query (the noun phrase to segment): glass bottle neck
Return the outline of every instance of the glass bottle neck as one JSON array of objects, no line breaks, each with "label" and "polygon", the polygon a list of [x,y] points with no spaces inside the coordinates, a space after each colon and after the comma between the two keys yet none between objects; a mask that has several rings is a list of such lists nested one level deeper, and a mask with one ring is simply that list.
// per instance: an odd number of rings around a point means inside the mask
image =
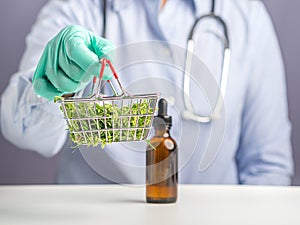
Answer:
[{"label": "glass bottle neck", "polygon": [[166,126],[156,126],[155,129],[155,136],[159,136],[168,137],[170,136],[170,127]]}]

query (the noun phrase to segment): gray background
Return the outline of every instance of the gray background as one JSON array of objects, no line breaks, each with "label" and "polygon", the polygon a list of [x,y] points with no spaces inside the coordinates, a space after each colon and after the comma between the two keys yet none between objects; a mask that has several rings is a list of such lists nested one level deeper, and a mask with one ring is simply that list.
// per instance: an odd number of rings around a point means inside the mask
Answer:
[{"label": "gray background", "polygon": [[[300,39],[300,33],[299,29],[300,21],[300,16],[299,12],[300,6],[300,1],[294,0],[283,1],[281,0],[265,0],[266,5],[273,19],[282,49],[286,67],[290,116],[293,126],[293,143],[294,155],[296,162],[296,173],[294,180],[294,185],[300,185],[300,151],[299,153],[300,141],[299,137],[300,129],[300,119],[296,116],[300,114],[300,108],[298,103],[300,94],[298,70],[300,72],[300,65],[298,56],[300,55],[300,48],[298,44]],[[16,0],[2,0],[0,3],[0,73],[1,80],[0,89],[1,94],[8,82],[10,75],[17,71],[18,66],[24,47],[24,40],[32,25],[40,8],[48,0],[28,0],[24,1]],[[39,184],[53,183],[59,160],[59,155],[50,159],[46,159],[34,153],[17,149],[0,136],[0,184],[22,184],[41,183]]]}]

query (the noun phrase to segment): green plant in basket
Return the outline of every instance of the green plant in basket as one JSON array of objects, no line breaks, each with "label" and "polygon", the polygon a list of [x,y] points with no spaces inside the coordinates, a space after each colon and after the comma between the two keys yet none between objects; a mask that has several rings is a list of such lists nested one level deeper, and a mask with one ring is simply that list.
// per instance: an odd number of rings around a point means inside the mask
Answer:
[{"label": "green plant in basket", "polygon": [[[114,142],[143,140],[146,139],[149,129],[143,129],[151,126],[151,121],[154,110],[150,101],[144,100],[138,103],[134,103],[129,106],[125,106],[121,107],[117,105],[107,104],[101,104],[97,102],[64,102],[64,108],[61,104],[60,108],[66,118],[68,118],[68,128],[71,140],[78,145],[98,146],[100,143],[102,148],[107,144]],[[55,102],[64,100],[62,97],[56,97]]]}]

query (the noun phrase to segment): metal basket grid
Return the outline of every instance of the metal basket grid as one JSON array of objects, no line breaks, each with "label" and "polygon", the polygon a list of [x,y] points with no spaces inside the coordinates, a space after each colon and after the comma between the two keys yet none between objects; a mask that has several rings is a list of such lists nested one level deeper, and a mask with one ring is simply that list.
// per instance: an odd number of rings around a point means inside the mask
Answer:
[{"label": "metal basket grid", "polygon": [[[97,146],[100,142],[103,148],[107,144],[115,142],[141,141],[146,139],[148,135],[152,125],[158,97],[158,94],[131,95],[122,86],[114,69],[109,60],[103,58],[100,76],[101,80],[107,62],[109,65],[122,91],[121,95],[117,93],[111,82],[108,81],[115,95],[107,97],[100,94],[100,81],[96,92],[97,93],[88,98],[66,98],[59,101],[69,130],[71,140],[78,145],[89,145]],[[92,93],[96,82],[96,78],[93,82]]]},{"label": "metal basket grid", "polygon": [[94,145],[105,140],[106,143],[132,141],[138,141],[145,140],[147,137],[152,124],[157,100],[157,96],[153,95],[154,96],[149,95],[145,96],[139,95],[141,96],[126,97],[119,99],[111,99],[87,101],[81,100],[76,101],[72,100],[66,100],[61,103],[65,118],[67,122],[71,138],[75,143],[79,143],[83,145]]}]

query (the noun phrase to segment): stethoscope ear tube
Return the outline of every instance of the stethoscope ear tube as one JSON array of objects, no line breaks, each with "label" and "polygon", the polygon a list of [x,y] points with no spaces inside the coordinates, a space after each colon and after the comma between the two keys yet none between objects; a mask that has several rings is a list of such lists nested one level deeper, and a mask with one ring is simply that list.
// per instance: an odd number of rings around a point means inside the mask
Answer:
[{"label": "stethoscope ear tube", "polygon": [[189,120],[193,120],[202,123],[206,123],[211,122],[211,116],[201,116],[197,115],[193,112],[193,108],[190,99],[190,78],[191,74],[190,73],[192,64],[192,60],[194,51],[194,41],[195,40],[192,39],[188,40],[186,55],[185,69],[184,72],[184,93],[183,100],[184,98],[185,109],[183,113],[183,118]]},{"label": "stethoscope ear tube", "polygon": [[[190,32],[187,44],[186,57],[184,72],[184,78],[183,82],[184,88],[184,93],[183,97],[184,101],[185,109],[183,113],[183,118],[189,120],[193,120],[197,122],[204,123],[208,123],[215,119],[220,118],[221,110],[224,104],[224,99],[226,94],[229,72],[231,56],[231,52],[229,42],[227,27],[225,23],[221,17],[217,16],[213,13],[209,13],[211,14],[204,15],[198,18],[195,22]],[[207,18],[215,19],[222,27],[224,32],[223,35],[224,36],[218,35],[221,41],[222,39],[224,48],[221,74],[220,87],[218,95],[217,102],[211,111],[211,114],[207,116],[199,115],[195,114],[193,109],[192,104],[190,100],[190,81],[192,62],[194,51],[194,46],[195,44],[193,39],[194,35],[194,31],[199,23]]]}]

